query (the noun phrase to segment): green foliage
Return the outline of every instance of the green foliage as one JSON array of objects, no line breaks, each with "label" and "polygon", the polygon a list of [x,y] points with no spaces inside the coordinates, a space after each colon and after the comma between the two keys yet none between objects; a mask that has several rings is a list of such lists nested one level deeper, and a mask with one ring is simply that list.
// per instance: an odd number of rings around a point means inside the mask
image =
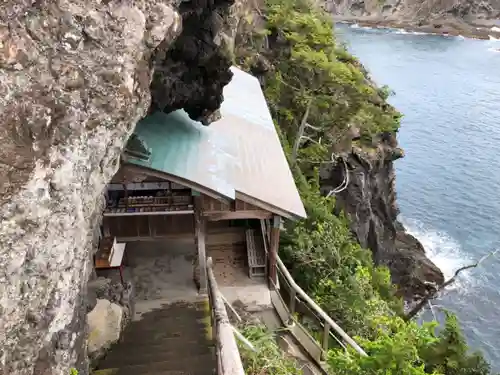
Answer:
[{"label": "green foliage", "polygon": [[438,371],[447,375],[486,375],[490,374],[490,367],[483,357],[480,353],[468,353],[468,349],[466,341],[460,329],[456,316],[447,313],[446,325],[439,335],[439,340],[435,341],[429,348],[422,353],[427,369]]},{"label": "green foliage", "polygon": [[352,236],[347,219],[343,215],[337,216],[333,215],[334,199],[324,197],[319,194],[319,182],[317,174],[308,180],[296,169],[295,174],[298,187],[308,215],[308,219],[287,223],[287,230],[282,237],[280,255],[299,285],[316,300],[319,305],[350,334],[371,337],[374,331],[370,328],[369,320],[380,315],[392,314],[394,310],[402,313],[402,303],[394,295],[395,289],[391,283],[389,271],[385,268],[374,266],[372,260],[370,251],[361,247]]},{"label": "green foliage", "polygon": [[[415,323],[406,323],[400,318],[391,318],[380,316],[375,321],[378,327],[378,333],[375,339],[371,340],[360,338],[359,343],[369,353],[369,357],[355,357],[350,353],[346,353],[342,351],[330,351],[328,361],[330,367],[336,375],[358,374],[365,375],[422,375],[427,374],[424,364],[419,356],[419,350],[426,347],[436,340],[433,334],[434,324],[420,327]],[[431,374],[438,375],[437,371]]]},{"label": "green foliage", "polygon": [[288,139],[293,140],[309,99],[314,98],[308,122],[321,129],[319,136],[325,135],[334,127],[338,133],[352,124],[359,127],[364,137],[369,139],[374,134],[384,131],[398,131],[400,114],[384,102],[389,92],[386,88],[377,89],[368,78],[365,70],[360,68],[358,60],[349,54],[344,46],[335,39],[332,22],[324,12],[314,7],[307,1],[295,0],[285,2],[281,0],[267,0],[266,5],[266,32],[271,49],[263,52],[275,68],[273,73],[266,76],[265,94],[274,115]]},{"label": "green foliage", "polygon": [[71,368],[70,371],[70,375],[78,375],[78,370],[74,369],[76,368]]},{"label": "green foliage", "polygon": [[256,352],[251,351],[244,345],[240,343],[239,348],[245,370],[245,375],[302,375],[302,372],[295,361],[286,357],[282,350],[278,346],[273,336],[264,325],[247,325],[242,328],[242,333],[253,345],[256,348]]},{"label": "green foliage", "polygon": [[[265,76],[264,91],[286,153],[290,156],[290,149],[311,97],[312,104],[307,122],[315,126],[313,141],[302,145],[298,155],[299,162],[292,165],[293,173],[308,215],[308,219],[288,223],[280,245],[280,256],[297,282],[368,353],[369,357],[361,357],[357,353],[332,346],[327,354],[331,375],[490,375],[490,368],[479,353],[470,354],[455,317],[449,315],[445,326],[441,333],[436,333],[436,323],[421,325],[403,320],[403,303],[396,297],[388,269],[374,266],[370,251],[361,247],[352,236],[348,220],[343,214],[334,215],[335,200],[321,195],[318,174],[315,168],[331,151],[331,147],[350,125],[360,129],[364,145],[380,132],[396,132],[402,115],[385,101],[394,93],[387,87],[376,87],[357,59],[348,53],[344,45],[336,40],[330,17],[306,0],[266,0],[265,19],[265,30],[257,31],[244,53],[236,58],[244,67],[251,68],[261,55],[271,62],[273,70]],[[279,349],[261,327],[246,327],[246,335],[254,341],[259,349],[257,354],[242,349],[248,374],[296,374],[294,365],[281,356]]]}]

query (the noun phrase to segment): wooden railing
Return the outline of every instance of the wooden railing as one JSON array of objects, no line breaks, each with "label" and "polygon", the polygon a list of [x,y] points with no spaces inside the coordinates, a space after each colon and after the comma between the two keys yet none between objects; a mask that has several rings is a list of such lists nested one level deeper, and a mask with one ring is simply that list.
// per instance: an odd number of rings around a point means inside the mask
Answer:
[{"label": "wooden railing", "polygon": [[218,369],[217,375],[245,375],[243,366],[235,337],[235,331],[230,322],[226,309],[223,296],[219,290],[217,285],[212,266],[212,260],[209,256],[207,259],[207,272],[208,284],[209,300],[211,312],[213,335],[215,339],[217,355]]},{"label": "wooden railing", "polygon": [[274,286],[280,291],[280,297],[288,297],[288,303],[285,303],[290,317],[287,324],[291,325],[298,323],[305,327],[315,340],[318,341],[321,348],[321,355],[317,360],[323,360],[329,348],[335,345],[339,345],[344,348],[348,345],[361,355],[366,356],[365,352],[341,327],[318,306],[315,301],[304,292],[296,283],[283,263],[281,259],[277,258],[277,264],[279,285]]},{"label": "wooden railing", "polygon": [[[276,263],[277,274],[276,283],[272,283],[275,290],[271,292],[272,303],[281,319],[298,342],[317,364],[321,366],[329,349],[335,347],[341,347],[345,349],[349,346],[362,356],[367,356],[366,352],[329,316],[315,302],[295,281],[279,257]],[[267,249],[270,238],[270,222],[261,219],[261,232]]]}]

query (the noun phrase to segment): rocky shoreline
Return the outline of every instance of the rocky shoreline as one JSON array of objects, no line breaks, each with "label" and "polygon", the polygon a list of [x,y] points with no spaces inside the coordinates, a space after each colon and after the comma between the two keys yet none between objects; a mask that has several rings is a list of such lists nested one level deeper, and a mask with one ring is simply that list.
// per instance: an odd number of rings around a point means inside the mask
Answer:
[{"label": "rocky shoreline", "polygon": [[485,40],[494,38],[496,39],[500,38],[500,27],[482,25],[478,24],[469,24],[462,21],[454,20],[449,20],[441,22],[435,22],[427,24],[420,24],[414,21],[409,21],[379,18],[357,17],[350,17],[334,15],[333,20],[337,23],[343,23],[352,25],[356,24],[362,27],[366,27],[382,29],[397,29],[404,30],[408,32],[436,35],[449,36],[461,36],[467,38]]}]

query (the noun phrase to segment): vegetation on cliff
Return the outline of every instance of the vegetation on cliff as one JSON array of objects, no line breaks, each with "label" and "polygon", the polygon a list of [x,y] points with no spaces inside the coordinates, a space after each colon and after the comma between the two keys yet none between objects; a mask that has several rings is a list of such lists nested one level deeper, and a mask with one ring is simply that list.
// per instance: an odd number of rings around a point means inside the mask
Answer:
[{"label": "vegetation on cliff", "polygon": [[275,336],[263,325],[257,325],[247,324],[242,327],[242,334],[251,342],[256,351],[251,351],[248,347],[240,343],[239,348],[245,370],[245,375],[262,375],[266,374],[281,375],[301,375],[302,371],[294,360],[286,356],[276,343]]},{"label": "vegetation on cliff", "polygon": [[[263,82],[265,94],[289,156],[297,184],[308,213],[308,219],[288,224],[281,244],[280,255],[296,280],[343,329],[357,340],[369,356],[364,358],[340,348],[330,348],[328,362],[331,374],[402,375],[490,375],[490,368],[479,353],[470,354],[466,343],[454,316],[449,314],[444,328],[439,329],[436,322],[420,325],[404,318],[402,302],[396,297],[388,269],[375,266],[369,250],[361,248],[351,235],[347,219],[342,215],[333,215],[334,200],[321,195],[317,166],[329,158],[333,146],[351,126],[360,130],[362,142],[370,146],[372,136],[384,132],[396,132],[399,126],[400,114],[385,102],[390,91],[386,88],[379,89],[371,82],[362,66],[335,38],[332,25],[324,13],[305,0],[268,0],[263,11],[265,20],[264,27],[243,39],[237,49],[238,63],[257,74],[265,72]],[[313,127],[307,143],[303,143],[296,158],[290,146],[296,139],[298,130],[306,119]]]}]

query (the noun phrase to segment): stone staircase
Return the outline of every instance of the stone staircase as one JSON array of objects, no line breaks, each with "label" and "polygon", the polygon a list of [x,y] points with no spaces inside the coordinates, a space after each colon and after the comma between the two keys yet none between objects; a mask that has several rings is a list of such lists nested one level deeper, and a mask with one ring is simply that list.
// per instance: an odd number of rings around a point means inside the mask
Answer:
[{"label": "stone staircase", "polygon": [[167,305],[142,315],[141,320],[131,322],[124,332],[120,341],[111,348],[107,355],[99,364],[93,375],[216,375],[216,362],[215,349],[211,335],[210,316],[208,301],[201,301],[196,303],[180,302]]}]

